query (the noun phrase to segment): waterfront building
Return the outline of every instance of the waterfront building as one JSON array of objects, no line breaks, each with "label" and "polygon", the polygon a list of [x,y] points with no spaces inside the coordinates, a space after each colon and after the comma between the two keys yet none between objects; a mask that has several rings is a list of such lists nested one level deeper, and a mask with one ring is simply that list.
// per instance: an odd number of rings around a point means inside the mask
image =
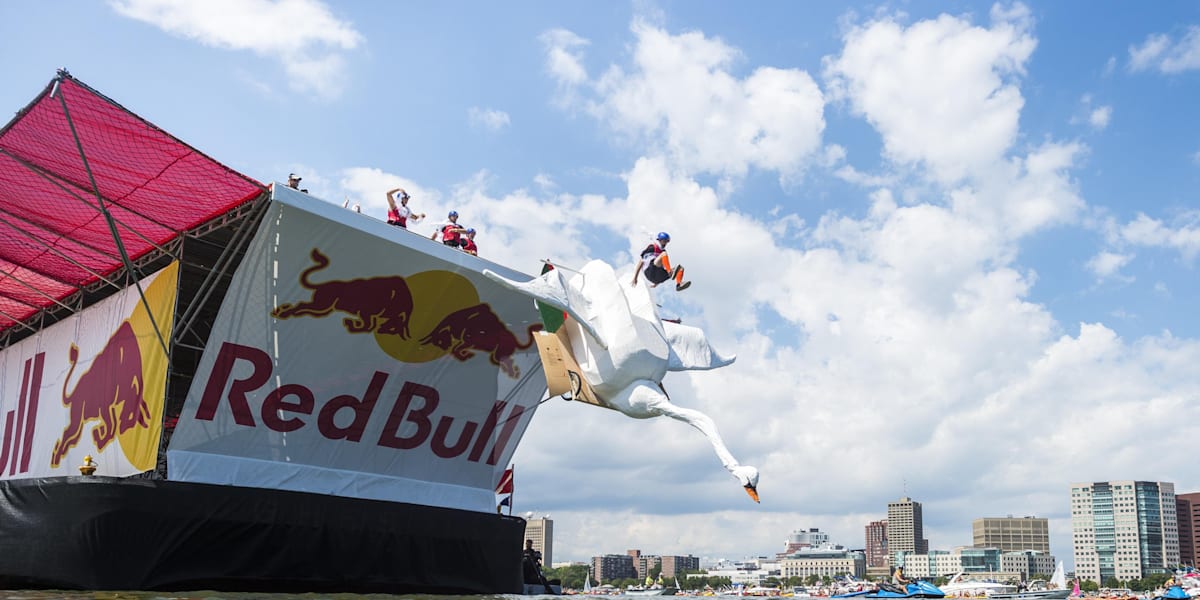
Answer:
[{"label": "waterfront building", "polygon": [[699,557],[689,555],[685,556],[661,556],[662,573],[663,579],[676,577],[680,574],[686,571],[697,571],[700,567]]},{"label": "waterfront building", "polygon": [[656,567],[660,566],[660,557],[652,555],[643,555],[639,549],[631,549],[626,552],[633,560],[633,565],[638,579],[643,579]]},{"label": "waterfront building", "polygon": [[534,549],[542,553],[542,565],[552,565],[553,551],[553,522],[548,515],[538,518],[534,518],[531,513],[527,513],[525,532],[525,540],[532,540]]},{"label": "waterfront building", "polygon": [[1055,556],[1044,552],[1025,550],[1026,551],[1006,552],[1001,555],[1001,571],[1019,576],[1019,580],[1026,581],[1037,575],[1051,576],[1056,568],[1057,560]]},{"label": "waterfront building", "polygon": [[724,560],[720,561],[712,568],[708,569],[707,577],[728,577],[733,585],[743,585],[751,587],[763,584],[768,577],[779,577],[781,573],[779,563],[770,563],[760,559],[745,559],[747,560],[733,562]]},{"label": "waterfront building", "polygon": [[933,550],[923,554],[912,552],[898,552],[896,558],[904,566],[906,575],[919,578],[950,577],[961,572],[976,580],[988,580],[1007,581],[1028,580],[1030,576],[1040,574],[1048,576],[1053,573],[1056,562],[1055,556],[1034,551],[1004,552],[997,548],[979,548],[971,547],[957,547],[953,551]]},{"label": "waterfront building", "polygon": [[886,532],[888,547],[888,563],[890,568],[898,564],[897,554],[902,553],[918,554],[922,555],[928,553],[928,541],[923,536],[923,528],[922,505],[908,497],[903,497],[896,501],[888,503],[888,514]]},{"label": "waterfront building", "polygon": [[1180,560],[1182,564],[1193,566],[1200,566],[1200,491],[1176,495],[1176,511],[1178,523],[1180,554]]},{"label": "waterfront building", "polygon": [[1104,482],[1074,483],[1070,486],[1073,541],[1076,575],[1101,584],[1110,577],[1123,581],[1142,578],[1153,573],[1169,572],[1180,562],[1179,539],[1174,484],[1166,482],[1122,480]]},{"label": "waterfront building", "polygon": [[888,564],[887,537],[887,520],[869,522],[865,527],[865,555],[868,569],[875,568],[886,568]]},{"label": "waterfront building", "polygon": [[1046,554],[1050,553],[1048,519],[1029,516],[1015,518],[1010,515],[1006,517],[988,517],[975,519],[972,524],[973,538],[973,546],[979,548],[997,548],[1005,552],[1016,552],[1030,550]]},{"label": "waterfront building", "polygon": [[636,572],[633,557],[628,554],[610,554],[601,556],[592,557],[592,572],[595,579],[601,582],[621,579],[636,578]]},{"label": "waterfront building", "polygon": [[792,576],[805,577],[812,575],[831,578],[840,575],[850,574],[860,579],[866,575],[866,558],[864,552],[849,550],[840,546],[826,544],[819,547],[800,548],[779,560],[779,576],[782,580]]}]

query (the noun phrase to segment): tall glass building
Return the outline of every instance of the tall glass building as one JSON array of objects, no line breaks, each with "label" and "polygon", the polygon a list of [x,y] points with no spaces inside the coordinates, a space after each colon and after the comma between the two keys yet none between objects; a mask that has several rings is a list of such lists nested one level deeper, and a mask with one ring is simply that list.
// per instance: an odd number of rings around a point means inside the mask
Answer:
[{"label": "tall glass building", "polygon": [[1174,487],[1172,483],[1128,480],[1071,484],[1071,504],[1073,543],[1076,575],[1102,584],[1111,576],[1123,582],[1144,577],[1149,574],[1167,572],[1179,563],[1179,538]]}]

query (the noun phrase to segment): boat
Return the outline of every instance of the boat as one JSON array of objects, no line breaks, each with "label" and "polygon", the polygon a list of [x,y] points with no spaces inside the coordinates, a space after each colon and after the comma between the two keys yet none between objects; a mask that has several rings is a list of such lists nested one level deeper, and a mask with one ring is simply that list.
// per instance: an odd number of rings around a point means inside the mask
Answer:
[{"label": "boat", "polygon": [[265,184],[223,165],[62,71],[0,131],[0,240],[0,305],[0,541],[0,585],[7,589],[485,594],[522,594],[523,518],[497,514],[494,490],[547,388],[530,335],[542,325],[531,302],[481,274],[485,269],[514,279],[527,276],[274,182]]},{"label": "boat", "polygon": [[623,590],[623,595],[632,596],[650,596],[675,595],[676,588],[667,587],[663,585],[661,578],[657,581],[653,580],[651,577],[647,576],[643,585],[629,586]]},{"label": "boat", "polygon": [[861,591],[851,592],[830,596],[834,598],[944,598],[945,594],[941,589],[931,583],[921,580],[908,583],[903,587],[889,583],[879,583],[874,589],[865,589]]},{"label": "boat", "polygon": [[946,595],[952,597],[963,596],[978,597],[1001,593],[1012,593],[1018,590],[1016,585],[991,581],[979,581],[964,578],[965,574],[961,572],[952,577],[950,581],[939,587]]},{"label": "boat", "polygon": [[1042,589],[1037,588],[1005,593],[994,593],[989,596],[994,600],[1064,600],[1072,595],[1072,589],[1066,586],[1064,565],[1060,560],[1046,588]]}]

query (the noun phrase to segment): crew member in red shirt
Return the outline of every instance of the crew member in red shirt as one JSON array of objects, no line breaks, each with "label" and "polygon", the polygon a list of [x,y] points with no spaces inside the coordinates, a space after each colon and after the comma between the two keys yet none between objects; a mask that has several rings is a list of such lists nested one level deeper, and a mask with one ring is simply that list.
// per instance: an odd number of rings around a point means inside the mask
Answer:
[{"label": "crew member in red shirt", "polygon": [[457,223],[458,217],[457,211],[450,211],[448,215],[449,223],[445,224],[438,230],[434,232],[430,239],[436,239],[439,233],[442,235],[442,243],[448,246],[459,247],[461,236],[466,230]]}]

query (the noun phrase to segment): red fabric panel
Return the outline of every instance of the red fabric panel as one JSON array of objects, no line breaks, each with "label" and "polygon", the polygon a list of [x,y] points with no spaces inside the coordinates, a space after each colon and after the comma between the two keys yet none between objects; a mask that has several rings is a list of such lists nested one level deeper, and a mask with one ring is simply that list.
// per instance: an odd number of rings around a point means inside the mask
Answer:
[{"label": "red fabric panel", "polygon": [[[0,132],[0,310],[21,320],[54,303],[27,289],[31,286],[58,300],[97,280],[95,273],[107,275],[123,267],[119,251],[103,215],[63,108],[64,101],[107,209],[118,223],[117,229],[130,259],[136,259],[187,231],[262,194],[264,185],[225,167],[65,74],[52,98],[50,87]],[[0,313],[0,332],[14,324],[10,318]]]}]

